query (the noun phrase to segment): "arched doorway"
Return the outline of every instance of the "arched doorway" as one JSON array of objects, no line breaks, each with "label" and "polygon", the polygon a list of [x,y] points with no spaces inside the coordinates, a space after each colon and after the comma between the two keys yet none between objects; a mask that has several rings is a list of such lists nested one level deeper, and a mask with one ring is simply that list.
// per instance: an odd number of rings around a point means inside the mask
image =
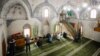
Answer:
[{"label": "arched doorway", "polygon": [[25,24],[23,27],[23,34],[25,38],[28,34],[29,37],[31,37],[31,28],[29,24]]}]

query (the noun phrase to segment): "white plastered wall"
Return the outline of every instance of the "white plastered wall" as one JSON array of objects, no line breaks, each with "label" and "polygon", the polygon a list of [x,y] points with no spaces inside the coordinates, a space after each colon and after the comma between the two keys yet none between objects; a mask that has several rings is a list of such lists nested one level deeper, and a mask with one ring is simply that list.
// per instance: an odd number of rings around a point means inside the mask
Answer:
[{"label": "white plastered wall", "polygon": [[2,22],[0,18],[0,50],[1,48],[0,52],[0,56],[2,56],[2,24],[1,26]]},{"label": "white plastered wall", "polygon": [[[83,35],[86,37],[94,40],[100,42],[100,32],[97,32],[93,30],[94,28],[94,26],[96,26],[95,22],[91,21],[89,22],[85,20],[86,21],[81,22],[83,23]],[[9,4],[15,2],[13,3],[20,1],[18,2],[22,3],[25,8],[27,12],[29,21],[31,22],[31,18],[32,19],[34,23],[34,19],[30,17],[30,14],[28,9],[26,5],[24,5],[26,4],[21,1],[23,0],[15,0],[17,1],[13,0],[9,0],[8,4],[5,4],[4,9],[3,7],[4,12],[3,10],[1,14],[4,20],[5,18],[4,19],[6,12],[5,11],[9,8]],[[50,4],[51,4],[56,8],[57,12],[61,6],[66,3],[65,0],[48,0]],[[40,0],[42,1],[38,0],[28,0],[32,8],[33,11],[38,4],[39,6],[39,4],[44,2],[46,0]],[[53,28],[54,26],[52,25],[56,24],[57,20],[55,19],[50,22],[50,28],[51,26],[50,30],[51,28],[51,32],[53,32]],[[8,34],[11,34],[17,32],[17,30],[13,30],[15,31],[11,30],[11,32],[9,29],[10,33]],[[39,31],[41,32],[41,28],[39,28],[40,30]],[[42,34],[40,33],[39,33],[40,36]],[[91,24],[92,26],[93,27],[90,26]],[[57,17],[57,19],[58,19],[58,18]],[[14,24],[13,23],[13,25],[14,25]],[[40,25],[40,27],[41,27],[41,26]],[[20,30],[20,29],[19,28],[19,30]]]},{"label": "white plastered wall", "polygon": [[86,20],[82,22],[83,24],[83,35],[88,38],[96,41],[100,42],[100,32],[94,31],[94,28],[97,27],[97,21],[86,21]]},{"label": "white plastered wall", "polygon": [[23,31],[23,26],[26,24],[30,24],[32,30],[33,28],[36,24],[39,28],[38,29],[38,35],[41,35],[41,22],[34,18],[33,18],[29,20],[17,20],[12,22],[8,27],[8,35],[10,35],[20,32],[22,33]]}]

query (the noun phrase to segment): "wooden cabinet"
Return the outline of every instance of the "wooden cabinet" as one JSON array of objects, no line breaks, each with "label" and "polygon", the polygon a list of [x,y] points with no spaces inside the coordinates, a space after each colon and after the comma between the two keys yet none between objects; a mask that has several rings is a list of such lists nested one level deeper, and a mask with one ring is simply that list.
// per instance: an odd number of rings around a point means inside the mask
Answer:
[{"label": "wooden cabinet", "polygon": [[100,32],[100,27],[96,27],[95,29],[94,27],[94,31]]},{"label": "wooden cabinet", "polygon": [[25,45],[25,38],[19,38],[21,39],[17,39],[16,42],[16,47],[23,48]]},{"label": "wooden cabinet", "polygon": [[15,38],[15,41],[16,47],[21,48],[23,48],[25,45],[25,40],[24,36],[20,33],[15,33],[17,34],[14,34],[11,36],[14,40]]}]

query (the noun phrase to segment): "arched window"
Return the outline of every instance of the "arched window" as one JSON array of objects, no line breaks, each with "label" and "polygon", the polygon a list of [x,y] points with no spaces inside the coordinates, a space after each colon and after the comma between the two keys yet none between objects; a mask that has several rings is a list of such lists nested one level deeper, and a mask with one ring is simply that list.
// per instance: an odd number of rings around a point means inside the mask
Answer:
[{"label": "arched window", "polygon": [[49,13],[50,13],[48,8],[44,7],[42,10],[42,17],[44,18],[48,18],[49,17]]},{"label": "arched window", "polygon": [[96,18],[97,17],[97,13],[96,9],[92,9],[90,13],[90,18]]},{"label": "arched window", "polygon": [[23,28],[24,28],[23,31],[24,37],[28,36],[26,35],[31,36],[31,28],[29,24],[25,24]]},{"label": "arched window", "polygon": [[49,11],[50,10],[46,9],[44,11],[44,16],[46,19],[49,15]]}]

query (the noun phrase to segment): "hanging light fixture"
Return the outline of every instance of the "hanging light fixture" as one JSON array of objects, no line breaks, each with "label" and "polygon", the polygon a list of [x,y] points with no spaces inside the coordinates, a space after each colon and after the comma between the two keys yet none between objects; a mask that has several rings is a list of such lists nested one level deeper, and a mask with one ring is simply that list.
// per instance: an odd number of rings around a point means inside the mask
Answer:
[{"label": "hanging light fixture", "polygon": [[91,7],[88,7],[87,10],[91,10]]},{"label": "hanging light fixture", "polygon": [[84,3],[83,2],[82,7],[86,8],[88,5],[87,3]]}]

